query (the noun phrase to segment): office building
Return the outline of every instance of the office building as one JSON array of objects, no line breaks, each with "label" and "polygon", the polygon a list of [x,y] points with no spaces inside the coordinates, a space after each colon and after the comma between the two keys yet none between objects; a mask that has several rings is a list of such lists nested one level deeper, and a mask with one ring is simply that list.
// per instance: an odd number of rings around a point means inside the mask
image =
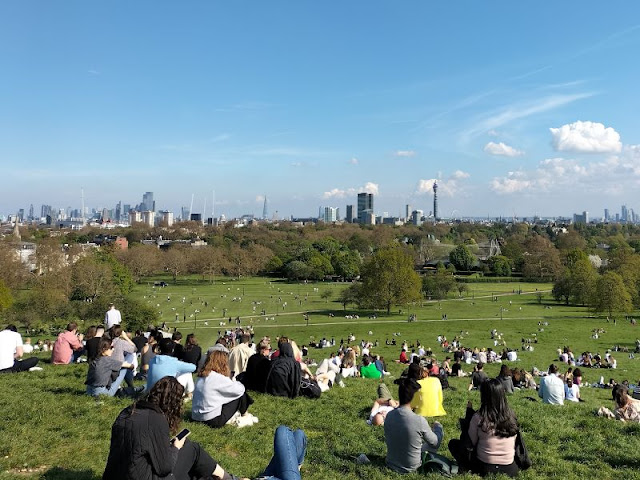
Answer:
[{"label": "office building", "polygon": [[354,205],[347,205],[346,208],[346,214],[345,221],[348,223],[353,223],[354,221]]},{"label": "office building", "polygon": [[368,224],[375,224],[375,216],[373,223],[367,223],[371,215],[373,215],[374,205],[374,201],[373,194],[367,193],[359,193],[357,197],[357,217],[359,223]]},{"label": "office building", "polygon": [[171,227],[173,225],[174,221],[174,217],[173,212],[167,211],[164,211],[160,212],[162,216],[162,221],[163,225],[167,227]]},{"label": "office building", "polygon": [[333,223],[338,221],[339,217],[339,209],[335,207],[325,207],[324,210],[323,219],[325,223]]},{"label": "office building", "polygon": [[573,222],[577,224],[579,223],[582,224],[587,224],[589,221],[588,216],[588,212],[584,210],[582,214],[574,214],[573,217]]},{"label": "office building", "polygon": [[142,212],[146,211],[150,211],[155,212],[155,205],[154,196],[153,192],[147,192],[143,195],[142,202],[139,206],[138,210]]},{"label": "office building", "polygon": [[155,225],[155,212],[153,211],[148,210],[146,211],[141,212],[142,216],[142,221],[146,226],[150,227],[154,227]]}]

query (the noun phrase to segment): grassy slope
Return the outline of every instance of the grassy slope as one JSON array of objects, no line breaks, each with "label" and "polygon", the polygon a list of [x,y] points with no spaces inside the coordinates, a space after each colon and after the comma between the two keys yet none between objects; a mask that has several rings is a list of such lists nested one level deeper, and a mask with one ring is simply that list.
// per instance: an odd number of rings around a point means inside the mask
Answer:
[{"label": "grassy slope", "polygon": [[[519,346],[520,338],[537,332],[540,341],[533,352],[521,352],[519,365],[528,368],[534,365],[544,369],[555,357],[555,349],[568,343],[576,353],[587,349],[601,352],[617,343],[632,347],[638,331],[622,321],[615,326],[591,317],[583,308],[538,304],[535,294],[511,295],[513,288],[533,293],[548,286],[520,284],[472,284],[468,299],[453,299],[409,310],[418,314],[418,323],[406,323],[407,309],[388,317],[380,314],[375,324],[365,319],[345,320],[341,305],[318,298],[325,288],[335,289],[334,299],[342,285],[297,285],[253,279],[247,280],[172,286],[158,290],[142,285],[137,293],[159,307],[168,323],[175,318],[171,305],[182,307],[181,297],[186,297],[188,323],[178,325],[183,334],[193,331],[192,309],[201,308],[196,331],[202,345],[209,345],[217,335],[222,308],[229,308],[228,315],[246,317],[252,314],[252,300],[264,302],[256,310],[266,308],[269,316],[280,313],[273,321],[253,320],[257,336],[287,334],[302,344],[325,336],[340,339],[353,332],[360,339],[380,340],[382,346],[375,350],[387,359],[395,376],[401,368],[390,360],[398,356],[398,347],[386,347],[383,342],[395,332],[410,342],[420,339],[424,345],[435,347],[437,334],[453,335],[466,331],[464,343],[471,346],[490,346],[489,331],[494,327],[503,333],[508,345]],[[45,363],[43,372],[0,376],[0,402],[4,417],[0,430],[0,478],[99,479],[107,456],[111,422],[129,402],[110,398],[101,403],[82,395],[86,366],[53,367]],[[199,441],[231,472],[249,476],[258,474],[271,454],[272,431],[281,423],[304,429],[311,439],[303,478],[317,480],[355,478],[371,479],[419,478],[418,474],[401,477],[383,468],[385,449],[382,429],[367,427],[364,420],[375,395],[376,381],[349,378],[346,389],[335,388],[316,401],[301,399],[290,401],[258,395],[251,411],[261,419],[259,425],[240,430],[229,427],[217,431],[189,422],[193,440]],[[518,392],[509,399],[520,420],[535,467],[521,478],[545,478],[555,476],[567,478],[640,478],[637,472],[640,425],[627,425],[593,416],[599,405],[611,406],[610,391],[582,388],[585,403],[556,408],[525,399],[536,392]],[[457,418],[463,415],[467,399],[479,402],[478,392],[466,392],[466,379],[451,379],[455,391],[445,391],[445,442],[458,436]],[[585,371],[585,380],[591,382],[603,375],[632,380],[640,378],[640,364],[620,352],[617,371],[599,370]],[[368,466],[356,466],[352,457],[364,451],[374,462]],[[599,326],[608,330],[598,341],[590,339],[590,330]],[[307,328],[299,312],[304,310],[315,311]],[[310,356],[319,360],[329,351],[311,350]],[[539,333],[538,322],[546,319],[551,324]],[[284,313],[279,305],[278,295],[289,303]],[[17,472],[23,468],[40,468],[37,473]],[[491,294],[503,292],[498,302],[491,302]],[[241,296],[244,287],[243,302],[231,302],[232,296]],[[489,375],[497,374],[496,366],[487,366]],[[295,294],[304,300],[302,307],[294,299]],[[448,322],[440,321],[443,312],[448,314]],[[500,305],[506,309],[500,322]],[[203,301],[210,302],[206,313]]]}]

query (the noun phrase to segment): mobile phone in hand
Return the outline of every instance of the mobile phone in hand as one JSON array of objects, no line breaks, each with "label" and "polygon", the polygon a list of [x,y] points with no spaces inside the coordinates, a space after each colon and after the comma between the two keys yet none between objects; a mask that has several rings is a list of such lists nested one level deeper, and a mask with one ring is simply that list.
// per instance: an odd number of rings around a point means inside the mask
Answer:
[{"label": "mobile phone in hand", "polygon": [[188,436],[191,433],[189,429],[185,428],[176,435],[175,440],[181,440]]}]

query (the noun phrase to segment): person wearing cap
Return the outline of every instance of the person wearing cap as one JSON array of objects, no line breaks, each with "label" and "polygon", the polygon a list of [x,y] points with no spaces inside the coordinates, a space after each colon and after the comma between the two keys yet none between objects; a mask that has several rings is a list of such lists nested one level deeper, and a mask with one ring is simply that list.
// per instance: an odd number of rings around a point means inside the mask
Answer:
[{"label": "person wearing cap", "polygon": [[387,413],[384,423],[385,442],[387,447],[386,465],[392,470],[401,474],[415,472],[422,464],[422,454],[427,451],[434,452],[439,448],[443,438],[443,428],[439,422],[434,422],[432,429],[426,419],[412,411],[411,404],[415,394],[421,388],[415,379],[410,378],[401,378],[396,381],[399,385],[398,393],[400,406]]},{"label": "person wearing cap", "polygon": [[112,302],[109,306],[109,310],[105,314],[105,319],[104,321],[106,330],[111,329],[115,325],[121,324],[122,320],[120,311],[116,309],[114,304]]}]

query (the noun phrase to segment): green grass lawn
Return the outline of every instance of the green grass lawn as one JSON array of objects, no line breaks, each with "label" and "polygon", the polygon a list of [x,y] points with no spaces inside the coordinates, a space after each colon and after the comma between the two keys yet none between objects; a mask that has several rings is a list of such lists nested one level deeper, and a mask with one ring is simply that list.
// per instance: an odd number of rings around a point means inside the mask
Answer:
[{"label": "green grass lawn", "polygon": [[[508,346],[519,347],[521,338],[537,334],[539,341],[533,352],[520,352],[518,366],[545,368],[556,359],[556,348],[568,344],[577,355],[585,350],[602,353],[617,344],[632,347],[640,331],[623,321],[611,325],[582,308],[566,307],[552,302],[546,292],[540,304],[534,292],[551,290],[548,284],[470,284],[465,299],[451,298],[441,302],[425,302],[423,306],[402,307],[389,315],[378,311],[375,321],[367,318],[372,312],[358,312],[360,319],[345,319],[342,305],[334,301],[344,284],[292,284],[262,279],[224,280],[211,284],[192,281],[161,288],[140,285],[135,293],[162,311],[162,318],[185,335],[194,331],[205,348],[216,339],[224,307],[228,315],[254,325],[256,336],[287,334],[301,345],[315,339],[335,337],[338,343],[351,332],[358,338],[381,342],[375,352],[384,356],[394,377],[402,368],[392,361],[399,356],[399,347],[385,346],[385,339],[399,333],[398,342],[418,340],[438,353],[436,337],[443,334],[450,338],[463,331],[465,346],[492,347],[489,332],[494,328],[503,333]],[[3,414],[0,431],[0,478],[95,480],[101,477],[108,451],[111,424],[128,400],[105,399],[99,403],[83,395],[86,364],[58,368],[44,363],[42,372],[0,376],[0,402]],[[345,389],[335,388],[315,401],[305,399],[287,400],[256,394],[251,411],[261,419],[258,425],[239,430],[229,426],[217,431],[187,421],[192,440],[200,442],[226,468],[237,475],[252,476],[258,475],[271,456],[273,431],[281,423],[305,430],[310,441],[302,478],[316,480],[345,479],[418,479],[423,475],[400,476],[384,468],[385,445],[382,428],[367,427],[365,420],[376,392],[376,380],[347,379]],[[596,417],[593,412],[601,405],[612,407],[609,390],[582,388],[585,403],[553,407],[526,399],[537,394],[532,391],[518,391],[508,400],[518,415],[534,466],[520,477],[525,479],[562,478],[639,478],[640,425],[630,425]],[[462,416],[468,399],[479,405],[479,393],[466,391],[467,379],[449,379],[455,390],[445,390],[446,417],[439,419],[444,426],[445,440],[441,451],[448,456],[446,442],[459,436],[457,419]],[[640,362],[623,353],[616,354],[618,370],[585,370],[584,381],[595,382],[601,375],[634,381],[640,378]],[[356,465],[353,458],[363,452],[372,460],[372,465]],[[312,349],[309,356],[319,361],[330,351]],[[335,292],[329,302],[320,298],[320,293],[329,287]],[[591,329],[603,328],[607,331],[597,340],[591,339]],[[486,366],[489,376],[497,375],[498,365]],[[306,326],[301,312],[311,311],[310,325]],[[417,323],[406,322],[409,312],[418,314]],[[264,307],[270,320],[258,315]],[[550,324],[538,332],[541,320]],[[196,319],[191,316],[196,309],[201,310]],[[441,321],[444,312],[449,320]]]}]

